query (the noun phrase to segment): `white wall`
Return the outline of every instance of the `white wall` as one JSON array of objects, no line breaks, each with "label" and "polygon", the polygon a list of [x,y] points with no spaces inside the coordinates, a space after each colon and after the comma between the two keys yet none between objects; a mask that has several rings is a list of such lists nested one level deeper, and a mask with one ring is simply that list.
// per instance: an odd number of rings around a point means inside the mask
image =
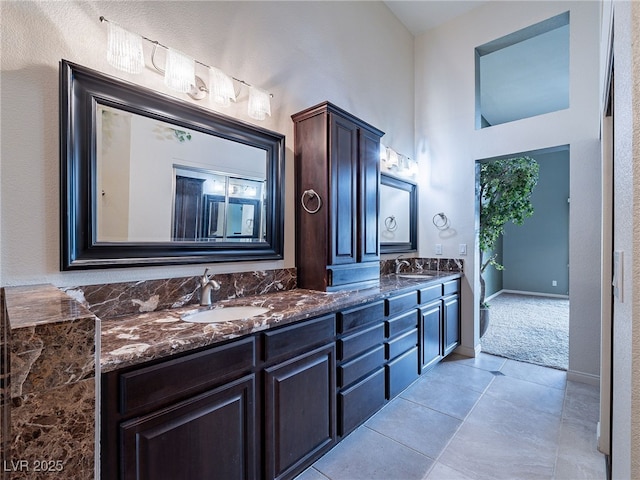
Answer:
[{"label": "white wall", "polygon": [[[614,240],[613,249],[624,252],[624,275],[623,298],[613,300],[613,372],[612,421],[612,479],[640,478],[640,330],[637,323],[637,313],[640,309],[640,261],[636,254],[640,245],[640,206],[636,197],[640,189],[640,30],[640,3],[614,0],[614,57],[615,79],[614,112]],[[607,36],[610,24],[609,11],[612,2],[606,2],[605,7],[602,54],[605,55],[609,44]]]},{"label": "white wall", "polygon": [[[162,77],[149,69],[139,76],[120,73],[106,63],[107,27],[98,21],[100,14],[145,36],[178,49],[273,93],[272,116],[264,122],[255,122],[246,115],[248,92],[243,88],[238,103],[220,111],[235,118],[286,134],[286,158],[285,259],[279,262],[221,264],[212,266],[215,271],[226,272],[294,266],[293,129],[290,115],[327,99],[386,132],[382,142],[411,157],[413,149],[414,102],[413,37],[382,2],[167,2],[61,2],[0,1],[1,59],[1,190],[0,286],[48,282],[61,286],[200,274],[202,266],[157,267],[79,272],[59,272],[59,206],[58,63],[62,58],[171,95],[164,87]],[[198,104],[183,94],[180,99]]]},{"label": "white wall", "polygon": [[[443,257],[456,256],[459,244],[464,243],[469,247],[464,288],[469,294],[463,296],[462,313],[463,319],[462,348],[470,352],[478,347],[479,341],[471,323],[479,321],[477,309],[470,292],[479,290],[477,277],[478,259],[475,250],[475,160],[567,144],[571,151],[571,208],[570,243],[571,311],[569,371],[573,378],[595,382],[599,373],[599,324],[600,192],[598,91],[599,3],[593,2],[500,1],[487,3],[455,19],[416,38],[416,157],[423,167],[421,185],[425,185],[420,198],[420,217],[429,219],[437,212],[444,211],[451,220],[452,230],[444,235],[426,222],[422,223],[419,239],[421,256],[432,254],[436,243],[443,244]],[[561,13],[570,9],[570,108],[560,111],[475,131],[475,75],[474,48],[490,41]]]}]

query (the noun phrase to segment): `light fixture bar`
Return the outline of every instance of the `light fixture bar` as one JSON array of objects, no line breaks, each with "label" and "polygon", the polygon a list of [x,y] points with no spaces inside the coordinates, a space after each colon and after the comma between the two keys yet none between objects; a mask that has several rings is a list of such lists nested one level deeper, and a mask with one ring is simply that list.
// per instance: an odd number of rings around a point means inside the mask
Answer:
[{"label": "light fixture bar", "polygon": [[[168,51],[171,48],[155,40],[151,39],[143,35],[137,34],[144,40],[154,45],[154,49],[152,53],[152,63],[154,68],[163,75],[165,71],[157,66],[154,60],[155,54],[157,47],[161,47]],[[229,76],[231,79],[241,84],[250,88],[254,86],[243,80],[230,75]],[[209,69],[213,67],[196,59],[194,59],[195,63]],[[103,16],[100,16],[99,18],[101,22],[112,23],[121,27],[120,25],[107,19]],[[270,98],[274,98],[273,94],[267,92],[269,97]],[[207,87],[200,86],[200,89]]]}]

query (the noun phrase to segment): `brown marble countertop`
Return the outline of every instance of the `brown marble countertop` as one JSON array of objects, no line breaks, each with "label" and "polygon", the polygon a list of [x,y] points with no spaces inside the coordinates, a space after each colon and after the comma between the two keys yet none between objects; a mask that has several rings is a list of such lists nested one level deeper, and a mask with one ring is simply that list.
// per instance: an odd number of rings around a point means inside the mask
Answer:
[{"label": "brown marble countertop", "polygon": [[[424,274],[433,275],[430,279],[401,278],[395,275],[381,275],[380,286],[361,290],[352,290],[328,293],[302,289],[297,289],[219,301],[211,307],[192,305],[173,309],[137,314],[102,320],[101,331],[101,371],[106,372],[206,346],[339,310],[415,289],[433,283],[439,283],[461,277],[460,272],[437,272],[425,271]],[[271,312],[246,319],[212,323],[192,323],[181,320],[181,315],[211,308],[221,308],[238,305],[267,307]]]}]

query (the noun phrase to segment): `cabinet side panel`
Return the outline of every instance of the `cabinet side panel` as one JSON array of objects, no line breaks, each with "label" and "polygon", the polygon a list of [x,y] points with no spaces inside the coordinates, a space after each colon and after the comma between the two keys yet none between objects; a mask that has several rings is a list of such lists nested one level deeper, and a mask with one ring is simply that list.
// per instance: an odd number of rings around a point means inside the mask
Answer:
[{"label": "cabinet side panel", "polygon": [[[326,267],[328,259],[328,212],[331,207],[328,190],[327,127],[327,115],[323,113],[295,122],[295,156],[296,178],[296,253],[297,281],[299,287],[325,291],[328,283]],[[318,203],[318,198],[306,194],[304,202],[311,211],[319,207],[318,213],[309,213],[302,206],[302,197],[305,191],[315,190],[323,203]]]}]

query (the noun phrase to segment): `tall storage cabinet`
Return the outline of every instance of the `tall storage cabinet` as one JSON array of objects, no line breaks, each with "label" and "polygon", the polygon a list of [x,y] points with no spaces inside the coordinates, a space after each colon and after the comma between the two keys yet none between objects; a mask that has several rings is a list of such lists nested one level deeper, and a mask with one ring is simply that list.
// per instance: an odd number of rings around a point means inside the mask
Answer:
[{"label": "tall storage cabinet", "polygon": [[381,131],[327,101],[292,116],[295,129],[296,207],[296,259],[299,287],[327,291],[374,285],[379,281],[379,247],[378,228],[379,194],[379,155]]}]

